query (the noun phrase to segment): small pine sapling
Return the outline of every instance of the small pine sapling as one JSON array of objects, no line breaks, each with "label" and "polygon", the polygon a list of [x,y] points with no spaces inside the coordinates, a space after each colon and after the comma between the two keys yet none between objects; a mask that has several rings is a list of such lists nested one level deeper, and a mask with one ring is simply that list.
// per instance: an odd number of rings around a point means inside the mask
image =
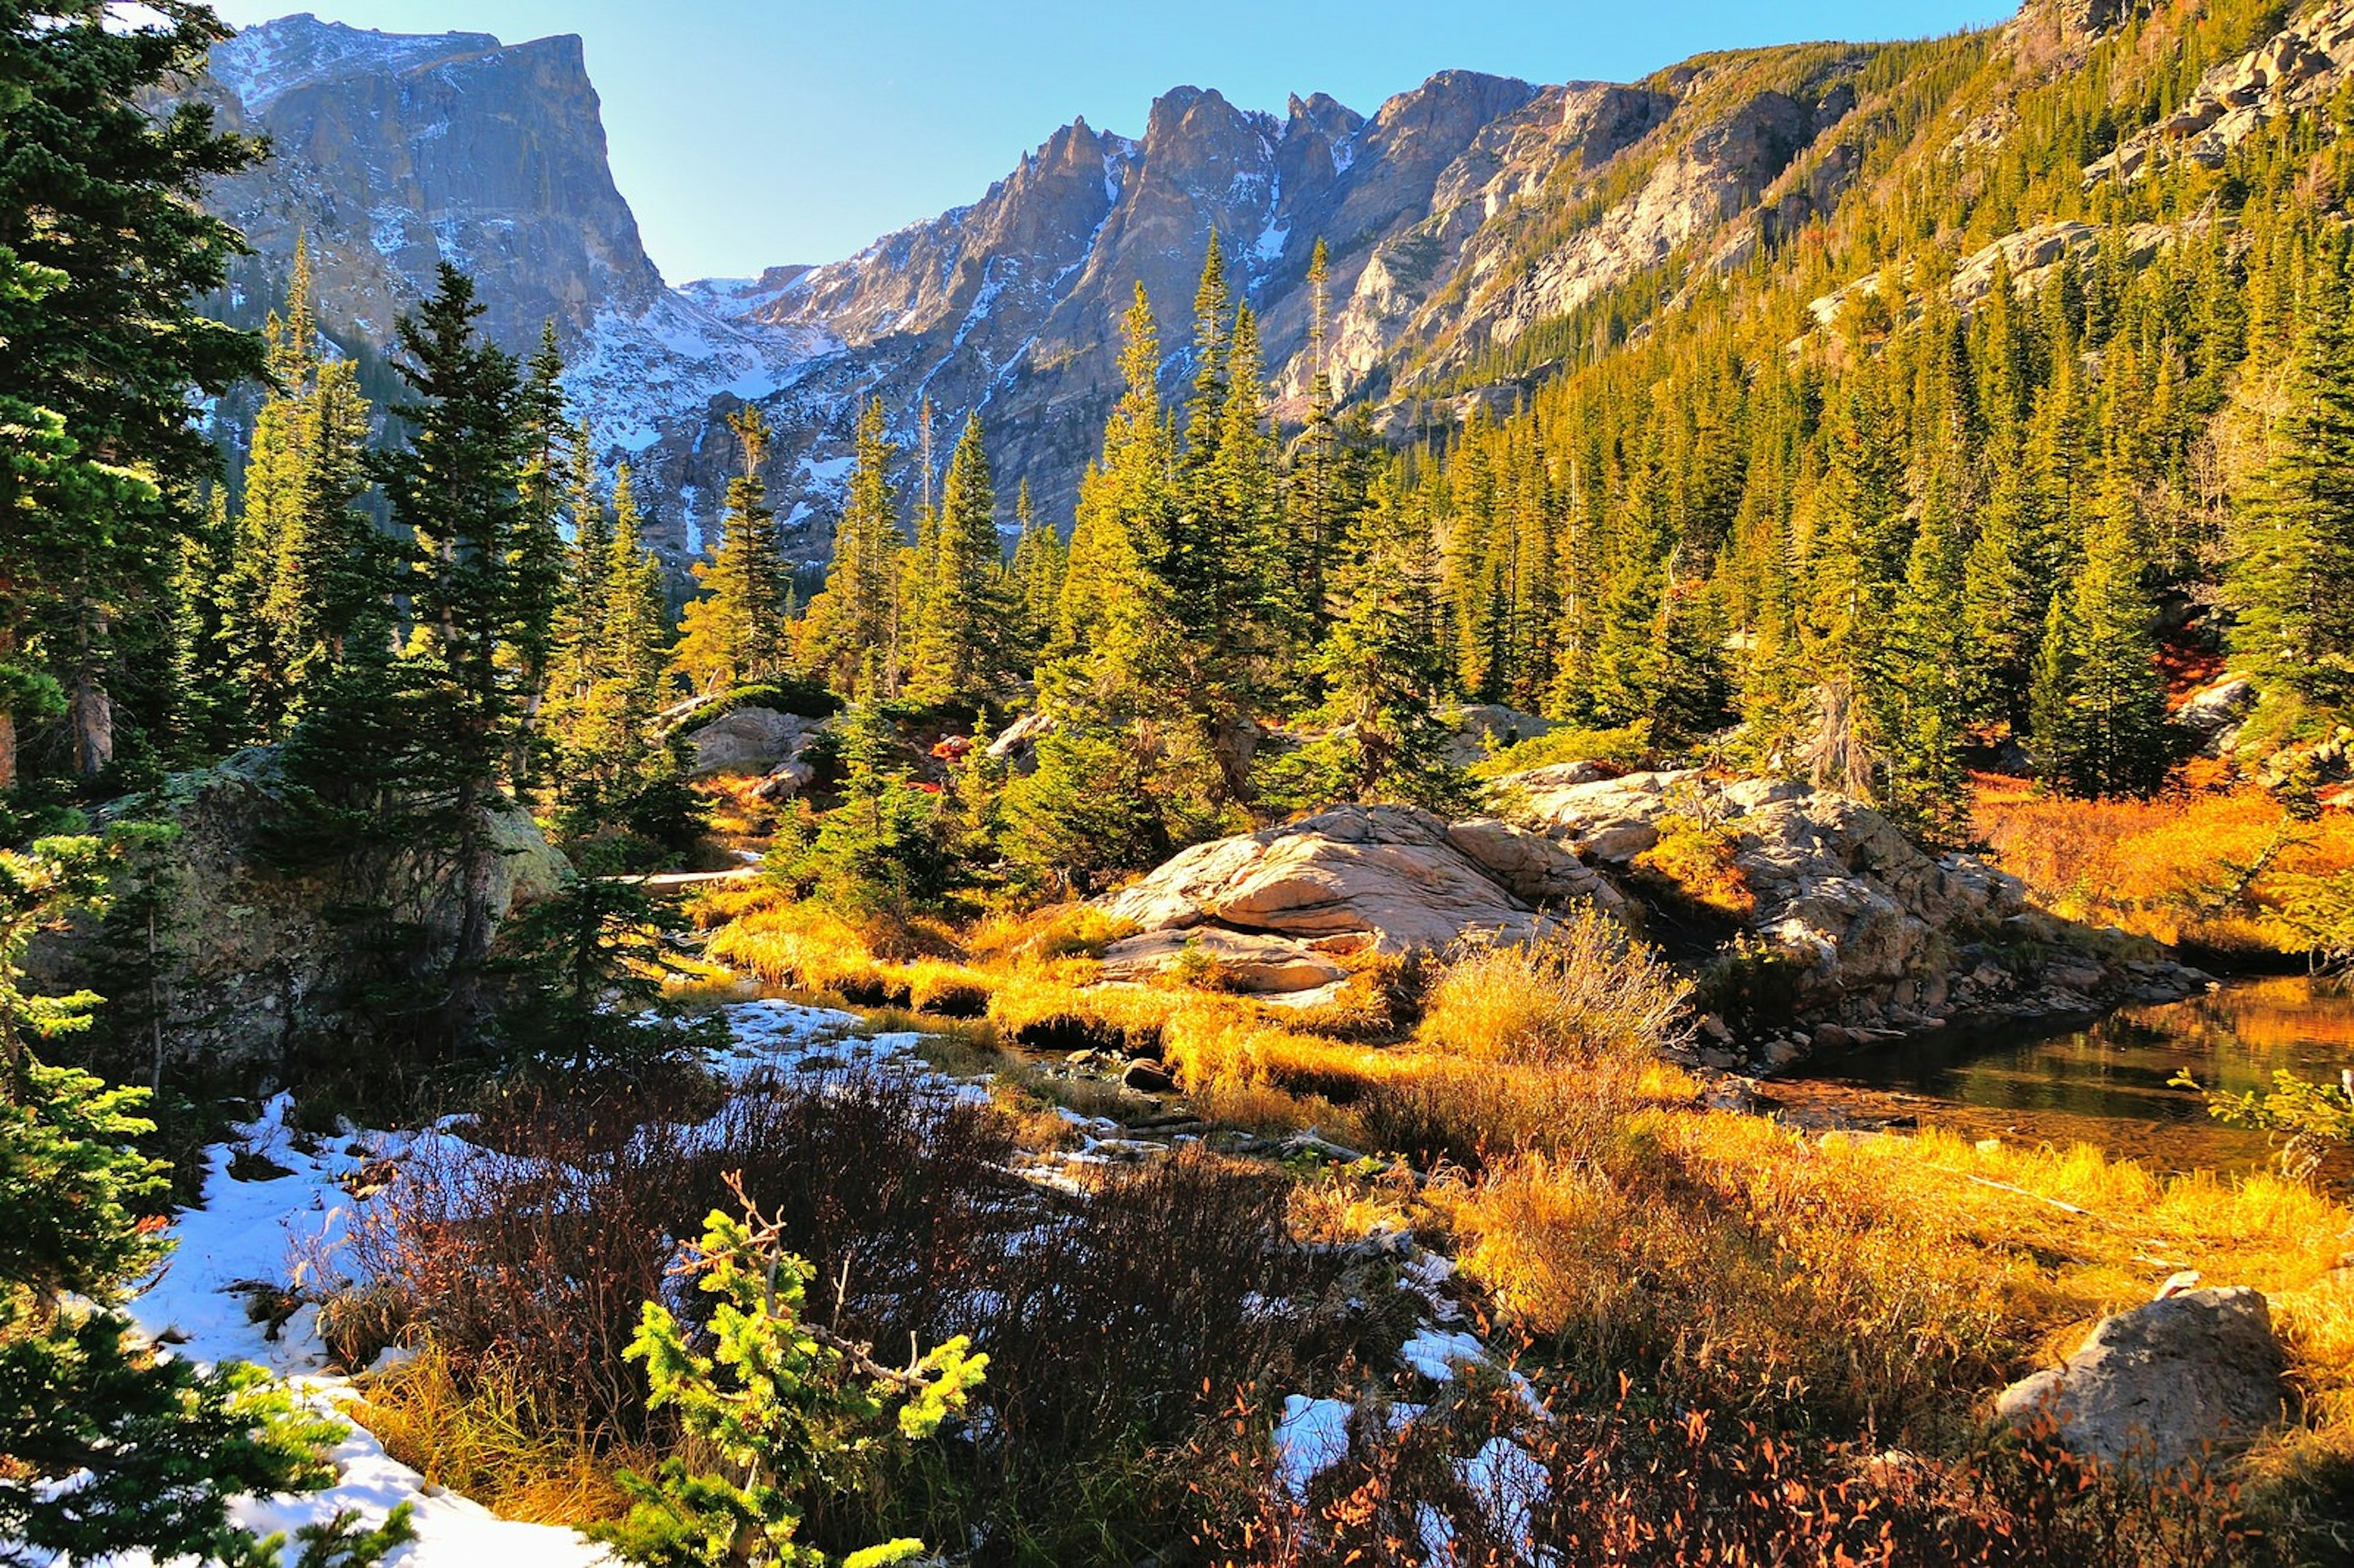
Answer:
[{"label": "small pine sapling", "polygon": [[[647,1301],[628,1358],[646,1365],[652,1409],[673,1408],[691,1446],[716,1457],[716,1467],[699,1471],[673,1455],[650,1478],[623,1470],[620,1479],[636,1501],[626,1520],[599,1533],[627,1559],[654,1568],[834,1568],[832,1558],[800,1541],[802,1496],[853,1489],[865,1466],[889,1444],[927,1439],[965,1404],[989,1361],[959,1335],[898,1371],[877,1364],[867,1349],[804,1320],[806,1286],[815,1275],[811,1265],[782,1248],[779,1225],[761,1216],[731,1176],[742,1219],[714,1210],[695,1257],[683,1268],[716,1303],[701,1330],[693,1330],[660,1301]],[[926,1550],[917,1541],[900,1538],[842,1558],[839,1568],[874,1568],[917,1560]]]}]

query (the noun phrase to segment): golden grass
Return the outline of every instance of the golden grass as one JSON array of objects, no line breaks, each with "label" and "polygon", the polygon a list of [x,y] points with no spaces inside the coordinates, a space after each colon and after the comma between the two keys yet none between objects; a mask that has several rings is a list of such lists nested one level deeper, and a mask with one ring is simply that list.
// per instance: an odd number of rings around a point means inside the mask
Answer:
[{"label": "golden grass", "polygon": [[532,1393],[494,1361],[460,1378],[447,1353],[428,1345],[404,1364],[366,1379],[349,1414],[379,1439],[392,1457],[419,1470],[429,1484],[453,1490],[508,1520],[577,1527],[618,1520],[629,1512],[630,1500],[614,1477],[620,1467],[651,1474],[661,1460],[658,1453],[599,1447],[585,1431],[566,1432],[534,1417]]},{"label": "golden grass", "polygon": [[1659,841],[1634,860],[1634,868],[1672,885],[1692,902],[1735,918],[1745,918],[1755,911],[1755,896],[1735,858],[1737,836],[1726,829],[1709,825],[1677,813],[1659,819]]},{"label": "golden grass", "polygon": [[760,798],[757,791],[766,781],[765,777],[724,775],[697,781],[696,789],[707,799],[712,834],[721,842],[732,845],[767,840],[777,832],[779,807]]},{"label": "golden grass", "polygon": [[[2354,1464],[2354,1288],[2329,1272],[2354,1241],[2354,1217],[2339,1202],[2278,1177],[2160,1176],[2094,1150],[1974,1144],[1950,1133],[1806,1136],[1760,1118],[1702,1108],[1699,1083],[1659,1054],[1681,1022],[1685,988],[1647,951],[1597,922],[1532,948],[1473,950],[1426,979],[1391,961],[1363,963],[1338,1004],[1301,1012],[1175,981],[1103,983],[1095,957],[1118,930],[1070,907],[981,922],[955,958],[896,962],[834,916],[732,893],[712,956],[767,965],[770,975],[886,977],[909,991],[970,985],[986,991],[986,1018],[956,1050],[961,1072],[1001,1071],[1001,1105],[1040,1147],[1066,1136],[1056,1103],[1095,1115],[1133,1100],[1112,1086],[1046,1075],[997,1042],[1153,1043],[1199,1115],[1269,1134],[1312,1127],[1337,1142],[1441,1161],[1427,1185],[1345,1174],[1303,1181],[1293,1203],[1301,1234],[1331,1240],[1384,1223],[1442,1239],[1506,1324],[1535,1336],[1542,1355],[1603,1378],[1626,1371],[1721,1404],[1771,1406],[1930,1445],[1968,1444],[2005,1382],[2072,1350],[2099,1315],[2138,1303],[2179,1269],[2267,1291],[2291,1356],[2305,1423],[2265,1442],[2247,1462],[2260,1487]],[[2040,874],[2093,885],[2114,874],[2116,900],[2074,912],[2151,923],[2171,907],[2160,892],[2194,870],[2190,843],[2211,828],[2252,858],[2272,829],[2265,802],[2219,795],[2149,808],[2011,799],[2003,832]],[[2075,850],[2061,844],[2085,820],[2106,824]]]},{"label": "golden grass", "polygon": [[2271,1445],[2354,1451],[2354,1294],[2330,1271],[2354,1235],[2354,1214],[2329,1198],[2272,1175],[2162,1177],[2090,1150],[1974,1145],[1946,1133],[1809,1138],[1755,1117],[1661,1107],[1621,1118],[1585,1149],[1503,1160],[1478,1180],[1435,1186],[1431,1198],[1460,1239],[1462,1266],[1513,1319],[1590,1369],[1646,1364],[1670,1383],[1689,1379],[1717,1397],[1789,1398],[1915,1440],[1967,1432],[2003,1383],[2072,1350],[2098,1316],[2145,1301],[2169,1274],[2197,1268],[2208,1283],[2256,1286],[2274,1298],[2308,1420]]},{"label": "golden grass", "polygon": [[1590,1063],[1610,1054],[1649,1057],[1684,1027],[1681,1017],[1691,987],[1668,971],[1644,945],[1628,940],[1616,920],[1587,906],[1555,934],[1528,946],[1476,948],[1447,968],[1433,987],[1416,1039],[1426,1049],[1477,1060],[1525,1065]]},{"label": "golden grass", "polygon": [[1041,964],[1066,958],[1099,959],[1109,944],[1135,932],[1135,926],[1085,905],[1065,904],[1024,914],[995,913],[984,917],[963,938],[963,948],[972,961],[1004,968],[1019,963]]},{"label": "golden grass", "polygon": [[[1975,781],[1973,817],[1999,866],[2026,881],[2038,903],[2066,917],[2124,928],[2167,943],[2193,942],[2224,950],[2259,952],[2294,945],[2270,916],[2269,876],[2255,884],[2252,905],[2232,907],[2220,902],[2242,868],[2253,864],[2276,837],[2284,819],[2279,802],[2256,787],[2189,791],[2148,800],[2078,801],[2046,793],[2030,781],[1980,775]],[[2327,874],[2354,866],[2354,813],[2332,811],[2303,830],[2304,842],[2276,856],[2269,874]]]}]

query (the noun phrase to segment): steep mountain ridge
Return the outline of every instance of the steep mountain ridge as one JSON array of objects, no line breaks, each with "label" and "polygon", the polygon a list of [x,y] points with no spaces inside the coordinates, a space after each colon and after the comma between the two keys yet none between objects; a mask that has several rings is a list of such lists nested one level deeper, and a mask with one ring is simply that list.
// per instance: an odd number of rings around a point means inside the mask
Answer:
[{"label": "steep mountain ridge", "polygon": [[578,37],[557,36],[509,47],[483,33],[408,36],[362,30],[302,14],[255,26],[216,47],[207,74],[186,90],[212,104],[223,128],[268,137],[271,158],[214,186],[209,205],[244,230],[256,252],[237,266],[221,313],[251,325],[281,298],[298,235],[312,249],[322,311],[333,332],[361,349],[386,350],[398,316],[425,296],[445,260],[476,275],[491,337],[514,352],[527,352],[552,320],[578,361],[573,387],[609,439],[621,445],[649,441],[657,424],[700,412],[713,395],[767,391],[783,369],[829,344],[728,319],[670,291],[643,248],[633,214],[610,174],[600,109]]},{"label": "steep mountain ridge", "polygon": [[[1703,55],[1636,82],[1553,85],[1449,70],[1362,115],[1323,94],[1292,99],[1281,115],[1237,108],[1215,90],[1182,86],[1160,98],[1135,140],[1074,121],[970,204],[892,233],[847,260],[668,288],[605,165],[603,132],[578,38],[505,46],[479,34],[401,38],[293,16],[251,29],[217,51],[207,93],[279,147],[271,165],[223,185],[215,204],[247,228],[260,253],[242,279],[249,313],[269,299],[299,228],[320,254],[330,320],[377,344],[444,256],[477,270],[497,339],[522,349],[554,318],[573,360],[570,387],[610,451],[636,463],[660,544],[683,566],[734,461],[718,419],[740,400],[762,404],[779,434],[768,475],[794,555],[823,563],[859,404],[880,397],[916,474],[917,405],[933,405],[935,464],[967,412],[981,410],[1000,476],[1029,479],[1044,516],[1064,521],[1114,392],[1119,319],[1140,281],[1162,323],[1166,386],[1184,382],[1193,286],[1213,232],[1259,319],[1278,415],[1296,418],[1311,377],[1309,257],[1319,236],[1331,246],[1329,373],[1394,433],[1449,424],[1476,401],[1509,406],[1550,366],[1643,329],[1652,313],[1756,266],[1806,277],[1819,305],[1869,276],[1813,277],[1819,257],[1790,243],[1856,201],[1903,205],[1906,179],[1999,150],[2020,133],[2012,100],[2024,86],[2079,69],[2094,39],[2139,24],[2143,7],[2035,0],[2015,19],[1937,49],[1935,79],[1919,77],[1925,46],[1820,44]],[[2087,179],[2134,175],[2156,148],[2204,157],[2266,116],[2332,91],[2354,35],[2354,4],[2303,6],[2187,94],[2158,92],[2089,152]],[[2022,222],[2015,233],[1983,235],[1962,270],[1978,283],[1999,246],[2015,274],[2091,243],[2090,231]]]}]

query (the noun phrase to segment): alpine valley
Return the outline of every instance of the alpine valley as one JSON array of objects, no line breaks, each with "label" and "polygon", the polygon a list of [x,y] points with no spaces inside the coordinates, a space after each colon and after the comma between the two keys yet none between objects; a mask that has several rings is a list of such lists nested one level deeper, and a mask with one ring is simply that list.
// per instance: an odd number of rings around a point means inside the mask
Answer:
[{"label": "alpine valley", "polygon": [[[466,19],[566,14],[586,36],[392,35],[299,14],[235,31],[206,0],[0,0],[0,1568],[196,1562],[235,1568],[2309,1568],[2354,1555],[2354,0],[2031,0],[2002,24],[1935,37],[1705,52],[1627,84],[1441,72],[1378,105],[1293,96],[1279,114],[1182,84],[1118,132],[1074,120],[964,205],[832,260],[790,257],[748,279],[666,279],[614,174],[600,96],[664,78],[603,40],[625,6],[469,0]],[[860,134],[941,109],[895,75],[940,44],[854,0],[794,5],[677,5],[653,21],[694,85],[838,23]],[[1336,1],[1309,44],[1240,0],[1119,0],[1239,66],[1445,65],[1495,16]],[[731,239],[781,165],[747,137],[682,219]],[[1525,0],[1488,8],[1532,37],[1566,26]]]}]

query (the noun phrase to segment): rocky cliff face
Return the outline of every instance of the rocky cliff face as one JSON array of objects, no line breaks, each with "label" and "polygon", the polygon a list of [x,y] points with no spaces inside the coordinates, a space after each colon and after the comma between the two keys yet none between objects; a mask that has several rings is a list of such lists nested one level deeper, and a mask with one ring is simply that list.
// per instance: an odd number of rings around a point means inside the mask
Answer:
[{"label": "rocky cliff face", "polygon": [[561,36],[508,48],[482,34],[412,37],[367,32],[299,16],[248,31],[214,50],[207,93],[226,124],[270,138],[270,163],[217,186],[213,203],[243,228],[265,263],[290,255],[297,231],[306,232],[320,256],[323,306],[333,319],[376,342],[388,338],[394,315],[429,288],[438,264],[448,260],[482,279],[491,334],[512,347],[535,341],[545,319],[578,334],[604,310],[643,311],[664,287],[609,171],[598,97],[586,73],[579,38]]},{"label": "rocky cliff face", "polygon": [[[696,550],[731,458],[716,421],[740,400],[761,402],[780,433],[769,474],[793,552],[812,564],[825,560],[857,405],[882,397],[911,459],[920,444],[914,410],[929,397],[941,436],[981,409],[1001,473],[1029,478],[1048,516],[1065,516],[1115,392],[1119,320],[1140,281],[1162,320],[1172,389],[1188,376],[1186,323],[1202,255],[1214,232],[1260,317],[1275,392],[1294,413],[1310,381],[1309,259],[1319,236],[1331,245],[1331,371],[1347,389],[1379,397],[1574,304],[1692,235],[1745,211],[1841,109],[1834,87],[1804,100],[1763,92],[1727,111],[1709,69],[1638,87],[1552,86],[1448,71],[1363,115],[1321,94],[1291,101],[1282,116],[1237,109],[1214,90],[1180,87],[1155,102],[1138,140],[1074,122],[977,200],[824,267],[775,267],[758,279],[664,285],[608,171],[597,99],[575,37],[506,46],[482,34],[407,37],[361,31],[300,16],[257,26],[216,50],[203,91],[231,124],[268,133],[278,154],[268,166],[221,185],[213,199],[256,243],[235,307],[255,320],[280,289],[298,231],[311,237],[331,323],[377,347],[446,259],[476,273],[495,339],[521,350],[553,319],[574,361],[571,390],[612,450],[638,462],[660,540],[681,561]],[[1606,184],[1620,197],[1606,217],[1554,244],[1560,212],[1591,207]]]},{"label": "rocky cliff face", "polygon": [[492,339],[520,354],[536,345],[544,322],[555,322],[575,362],[574,393],[616,446],[645,443],[659,422],[701,413],[716,392],[766,389],[814,346],[799,335],[727,320],[666,286],[609,170],[599,101],[586,70],[580,39],[567,35],[507,47],[486,34],[407,36],[361,30],[300,14],[251,28],[214,48],[207,73],[186,90],[212,104],[223,127],[268,137],[273,155],[260,166],[215,185],[209,205],[244,229],[256,252],[238,266],[221,313],[252,325],[281,298],[298,235],[308,238],[326,322],[347,346],[382,352],[392,343],[395,319],[432,290],[439,264],[448,260],[475,276]]}]

